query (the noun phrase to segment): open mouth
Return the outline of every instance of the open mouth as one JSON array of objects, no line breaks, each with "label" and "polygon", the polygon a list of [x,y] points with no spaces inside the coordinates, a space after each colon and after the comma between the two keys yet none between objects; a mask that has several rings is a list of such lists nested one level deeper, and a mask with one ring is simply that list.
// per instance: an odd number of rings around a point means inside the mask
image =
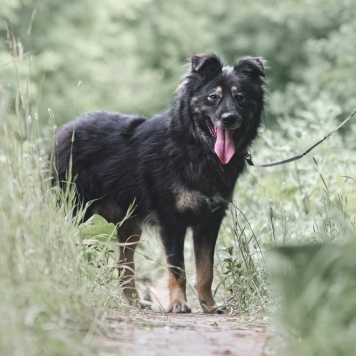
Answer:
[{"label": "open mouth", "polygon": [[214,137],[216,140],[217,134],[217,127],[213,125],[213,124],[210,118],[208,116],[206,119],[206,124],[209,131],[212,137]]},{"label": "open mouth", "polygon": [[214,147],[214,150],[222,164],[228,164],[231,159],[235,153],[235,144],[233,139],[234,129],[222,128],[214,125],[209,117],[206,117],[206,123],[207,127],[212,137],[216,139]]}]

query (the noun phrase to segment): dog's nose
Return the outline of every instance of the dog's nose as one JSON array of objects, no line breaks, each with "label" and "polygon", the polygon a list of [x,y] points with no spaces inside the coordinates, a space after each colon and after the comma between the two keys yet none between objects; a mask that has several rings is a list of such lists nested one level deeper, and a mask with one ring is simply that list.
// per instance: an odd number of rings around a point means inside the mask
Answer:
[{"label": "dog's nose", "polygon": [[239,118],[236,114],[230,113],[224,113],[221,118],[221,121],[224,125],[229,126],[233,126],[239,123]]}]

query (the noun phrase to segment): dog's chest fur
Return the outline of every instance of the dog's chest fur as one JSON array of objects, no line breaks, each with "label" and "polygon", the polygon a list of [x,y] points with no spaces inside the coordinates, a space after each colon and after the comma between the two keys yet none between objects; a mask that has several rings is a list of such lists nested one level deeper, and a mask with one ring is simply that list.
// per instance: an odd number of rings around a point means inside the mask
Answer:
[{"label": "dog's chest fur", "polygon": [[225,209],[232,198],[230,194],[225,197],[218,193],[207,195],[197,190],[193,190],[182,187],[177,186],[174,190],[175,202],[175,206],[178,212],[186,212],[188,211],[197,212],[203,208],[208,208],[212,213],[219,209]]}]

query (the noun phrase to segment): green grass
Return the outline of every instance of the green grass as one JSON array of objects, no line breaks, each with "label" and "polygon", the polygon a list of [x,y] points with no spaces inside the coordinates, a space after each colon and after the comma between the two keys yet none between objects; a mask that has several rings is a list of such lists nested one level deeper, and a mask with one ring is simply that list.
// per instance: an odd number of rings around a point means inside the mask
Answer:
[{"label": "green grass", "polygon": [[[123,305],[118,281],[111,278],[111,268],[96,268],[104,255],[102,250],[89,260],[90,246],[83,244],[80,235],[81,229],[65,213],[65,205],[57,206],[58,192],[49,187],[45,172],[45,145],[39,136],[26,134],[26,139],[22,139],[24,130],[22,118],[6,114],[1,118],[0,129],[0,219],[1,232],[0,269],[0,348],[3,355],[35,355],[39,354],[68,355],[90,354],[95,352],[95,346],[92,342],[92,337],[98,327],[100,319],[107,308],[114,308]],[[35,123],[26,123],[26,129],[35,131]],[[62,201],[68,201],[67,197],[62,197]]]}]

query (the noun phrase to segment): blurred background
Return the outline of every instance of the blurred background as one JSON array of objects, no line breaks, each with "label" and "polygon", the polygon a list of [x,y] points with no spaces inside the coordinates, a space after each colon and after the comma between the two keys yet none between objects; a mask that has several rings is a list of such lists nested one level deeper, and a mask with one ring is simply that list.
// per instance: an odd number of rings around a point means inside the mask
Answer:
[{"label": "blurred background", "polygon": [[[103,0],[99,1],[69,0],[0,0],[0,224],[1,228],[0,273],[0,310],[0,349],[7,354],[95,354],[103,345],[94,345],[82,336],[96,324],[98,329],[105,321],[105,316],[98,316],[97,306],[101,305],[109,315],[116,308],[122,311],[125,304],[120,298],[118,280],[112,277],[114,236],[112,227],[103,229],[101,221],[78,227],[76,222],[65,220],[44,177],[45,157],[55,128],[86,111],[97,109],[141,114],[149,117],[169,106],[181,77],[187,69],[187,58],[196,53],[215,52],[229,65],[244,56],[263,56],[267,61],[268,103],[261,135],[251,150],[255,163],[260,164],[282,160],[303,152],[326,135],[356,109],[356,8],[354,0],[222,0],[209,2],[204,0]],[[281,355],[353,355],[356,348],[356,262],[356,116],[351,121],[306,157],[288,165],[263,170],[249,167],[238,183],[233,204],[221,230],[216,252],[215,291],[218,300],[225,302],[231,314],[266,320],[277,311],[287,333],[277,348],[287,344]],[[143,242],[139,247],[141,268],[137,276],[149,289],[151,281],[163,276],[167,268],[156,242]],[[192,248],[186,250],[187,260],[193,259]],[[189,291],[191,300],[195,300],[193,286]]]},{"label": "blurred background", "polygon": [[[227,64],[233,64],[237,58],[248,55],[265,57],[270,68],[267,72],[270,93],[266,125],[272,125],[277,118],[294,115],[318,100],[322,100],[324,106],[333,107],[338,116],[349,112],[356,104],[356,87],[353,82],[356,75],[356,8],[351,0],[341,0],[337,2],[330,0],[260,0],[248,2],[237,0],[204,1],[126,0],[103,0],[99,2],[61,0],[1,0],[0,81],[5,102],[13,111],[16,92],[25,100],[29,100],[33,111],[37,111],[41,122],[47,122],[49,118],[48,109],[53,113],[56,123],[60,124],[72,119],[82,112],[96,108],[141,114],[150,116],[168,106],[181,76],[186,70],[185,64],[188,56],[202,52],[215,51]],[[16,68],[11,64],[16,60]]]}]

